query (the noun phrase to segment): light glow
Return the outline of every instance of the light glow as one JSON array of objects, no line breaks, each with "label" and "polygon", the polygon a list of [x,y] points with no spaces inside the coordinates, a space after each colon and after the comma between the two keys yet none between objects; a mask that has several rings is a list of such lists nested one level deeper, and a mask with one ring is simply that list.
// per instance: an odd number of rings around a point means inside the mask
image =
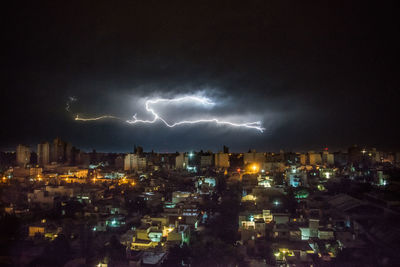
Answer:
[{"label": "light glow", "polygon": [[[152,106],[156,105],[160,103],[174,103],[191,102],[204,105],[210,107],[216,104],[206,97],[190,96],[185,96],[183,97],[173,98],[171,99],[159,98],[147,100],[145,103],[145,107],[146,111],[153,115],[153,119],[149,120],[145,120],[137,118],[137,114],[133,115],[132,120],[125,120],[126,123],[131,124],[136,124],[140,123],[145,124],[152,124],[158,121],[163,122],[167,127],[171,128],[182,125],[189,124],[210,123],[214,123],[218,125],[227,125],[227,126],[243,128],[254,129],[261,132],[264,132],[265,128],[263,128],[260,121],[251,122],[243,123],[236,123],[228,121],[224,121],[217,118],[204,119],[192,120],[184,120],[173,123],[169,123],[162,117],[156,112]],[[76,121],[94,121],[106,119],[115,119],[124,121],[123,119],[110,115],[105,115],[97,117],[89,118],[83,118],[77,115],[75,118]],[[68,109],[69,111],[69,104],[67,104]]]}]

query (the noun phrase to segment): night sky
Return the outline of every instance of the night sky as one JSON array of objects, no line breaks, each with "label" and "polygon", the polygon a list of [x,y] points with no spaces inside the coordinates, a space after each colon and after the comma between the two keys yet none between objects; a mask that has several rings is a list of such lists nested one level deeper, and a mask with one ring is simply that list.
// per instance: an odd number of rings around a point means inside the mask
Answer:
[{"label": "night sky", "polygon": [[[261,151],[294,150],[319,150],[327,146],[332,150],[343,149],[353,144],[372,146],[386,150],[400,149],[399,113],[398,22],[394,1],[375,1],[375,5],[362,1],[303,1],[131,1],[118,4],[113,1],[89,1],[65,2],[64,6],[58,1],[13,1],[13,5],[4,9],[2,38],[4,43],[2,65],[3,81],[1,99],[1,122],[0,149],[14,149],[18,142],[33,145],[45,140],[50,141],[58,136],[80,148],[88,150],[123,152],[132,151],[134,144],[143,146],[145,151],[174,152],[178,150],[221,150],[224,143],[234,151],[247,151],[250,147]],[[161,123],[149,125],[131,125],[115,120],[88,122],[74,121],[74,115],[93,116],[108,114],[128,119],[136,113],[145,119],[151,119],[144,109],[144,100],[156,97],[172,98],[186,95],[206,96],[217,104],[211,111],[186,104],[182,106],[160,107],[160,111],[171,121],[209,116],[244,122],[260,120],[266,129],[264,133],[249,129],[241,129],[207,123],[169,128]],[[71,95],[78,100],[70,103],[70,113],[66,109],[66,104]]]}]

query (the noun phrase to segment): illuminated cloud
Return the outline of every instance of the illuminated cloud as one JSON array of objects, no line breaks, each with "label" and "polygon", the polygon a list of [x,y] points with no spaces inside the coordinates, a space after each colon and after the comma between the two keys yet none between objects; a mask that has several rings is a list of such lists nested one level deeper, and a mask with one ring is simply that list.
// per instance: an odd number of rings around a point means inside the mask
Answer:
[{"label": "illuminated cloud", "polygon": [[[156,107],[164,103],[166,109],[171,104],[179,106],[185,104],[199,105],[205,109],[210,109],[217,104],[213,102],[213,101],[206,97],[194,95],[185,96],[172,98],[158,98],[150,99],[145,101],[145,110],[153,117],[150,119],[139,119],[135,113],[132,119],[126,120],[122,119],[122,118],[110,115],[106,115],[95,117],[89,117],[85,118],[77,115],[74,120],[81,121],[94,121],[106,119],[115,119],[124,121],[129,124],[153,124],[159,121],[171,128],[183,125],[190,125],[204,123],[213,123],[217,125],[223,125],[233,127],[253,129],[262,132],[266,129],[262,127],[261,121],[249,122],[235,122],[215,117],[203,117],[192,119],[188,119],[178,120],[174,122],[168,122],[164,115],[160,114],[160,112],[156,111]],[[69,107],[68,102],[67,105]]]}]

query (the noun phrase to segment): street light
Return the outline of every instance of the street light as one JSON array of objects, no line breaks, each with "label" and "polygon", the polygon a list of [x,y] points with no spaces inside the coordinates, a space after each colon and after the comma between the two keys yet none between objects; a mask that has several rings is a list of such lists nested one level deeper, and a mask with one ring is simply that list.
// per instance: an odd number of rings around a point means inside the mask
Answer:
[{"label": "street light", "polygon": [[253,171],[256,172],[257,170],[257,165],[254,164],[252,167]]}]

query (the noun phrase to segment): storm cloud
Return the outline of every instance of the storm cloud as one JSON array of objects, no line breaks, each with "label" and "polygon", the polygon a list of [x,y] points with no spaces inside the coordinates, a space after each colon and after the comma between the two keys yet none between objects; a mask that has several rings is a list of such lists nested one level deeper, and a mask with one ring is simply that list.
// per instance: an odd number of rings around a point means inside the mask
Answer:
[{"label": "storm cloud", "polygon": [[[291,3],[284,1],[202,1],[197,3],[180,1],[156,1],[117,3],[87,2],[63,5],[52,1],[16,2],[7,11],[5,41],[8,49],[3,64],[5,79],[1,121],[1,148],[6,149],[20,143],[33,144],[59,136],[84,149],[95,148],[102,151],[131,151],[134,144],[142,145],[147,150],[170,151],[196,149],[220,150],[224,143],[236,151],[252,148],[271,151],[280,149],[293,150],[317,149],[328,146],[338,150],[355,143],[388,148],[399,148],[398,131],[393,127],[397,112],[398,82],[395,65],[398,42],[396,38],[396,16],[391,1],[374,5],[336,1],[332,3]],[[100,115],[109,114],[129,119],[135,112],[145,117],[143,100],[155,97],[167,98],[201,93],[220,104],[213,109],[213,115],[240,120],[260,120],[266,129],[265,133],[206,124],[169,129],[161,124],[133,126],[110,120],[86,123],[74,121],[74,114]],[[70,112],[66,112],[66,103],[72,95],[79,100],[70,103]],[[171,118],[185,113],[177,109]]]}]

